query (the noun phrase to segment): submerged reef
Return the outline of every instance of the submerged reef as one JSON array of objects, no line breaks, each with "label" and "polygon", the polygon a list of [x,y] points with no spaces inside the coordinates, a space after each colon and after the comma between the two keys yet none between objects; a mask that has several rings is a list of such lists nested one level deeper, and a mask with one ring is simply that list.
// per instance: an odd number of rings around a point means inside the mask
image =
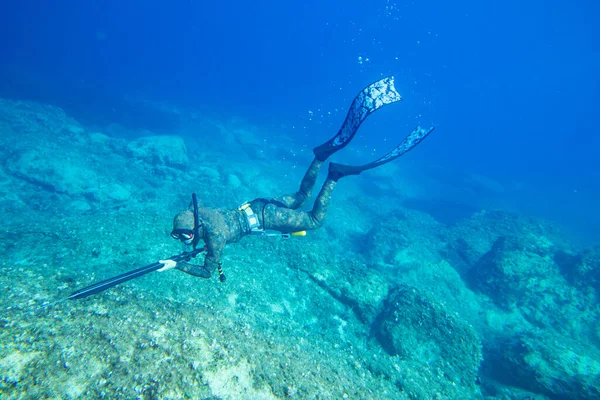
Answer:
[{"label": "submerged reef", "polygon": [[391,355],[410,360],[419,360],[438,372],[441,379],[434,380],[431,385],[457,385],[465,389],[472,388],[474,397],[477,392],[476,383],[478,379],[478,372],[481,361],[481,343],[477,333],[468,323],[456,315],[452,315],[439,303],[417,289],[408,285],[401,285],[392,289],[386,299],[383,311],[377,318],[373,326],[374,333],[383,348]]},{"label": "submerged reef", "polygon": [[[547,221],[497,210],[480,210],[445,219],[432,216],[426,190],[412,190],[410,200],[400,188],[419,187],[407,176],[378,174],[379,192],[364,192],[362,176],[341,181],[323,228],[294,239],[248,237],[226,248],[223,267],[228,281],[195,279],[178,271],[156,272],[79,301],[64,300],[73,290],[183,251],[169,236],[173,214],[187,206],[194,191],[204,206],[233,208],[254,197],[271,197],[295,191],[311,156],[310,151],[291,151],[294,139],[277,134],[264,146],[260,129],[236,120],[218,121],[191,116],[179,131],[158,135],[146,130],[121,136],[116,128],[85,127],[54,106],[0,99],[0,205],[4,222],[0,234],[0,398],[60,398],[269,399],[273,398],[474,399],[600,399],[600,313],[599,309],[600,247],[575,249],[557,227]],[[399,199],[389,197],[397,190]]]}]

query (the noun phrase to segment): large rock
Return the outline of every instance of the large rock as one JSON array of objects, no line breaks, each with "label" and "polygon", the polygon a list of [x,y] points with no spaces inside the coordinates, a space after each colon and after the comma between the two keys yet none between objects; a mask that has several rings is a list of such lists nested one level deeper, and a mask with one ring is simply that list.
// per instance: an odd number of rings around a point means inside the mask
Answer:
[{"label": "large rock", "polygon": [[429,215],[422,212],[405,209],[400,209],[390,214],[388,218],[374,225],[367,234],[367,242],[365,247],[369,261],[373,264],[395,266],[400,265],[417,265],[427,261],[440,259],[439,252],[442,246],[438,239],[445,228]]},{"label": "large rock", "polygon": [[42,139],[55,138],[59,135],[77,135],[84,131],[84,130],[75,120],[71,118],[60,108],[50,105],[27,101],[20,101],[0,99],[0,130],[4,132],[1,139],[8,138],[13,135],[18,135],[20,139],[28,140],[33,139],[38,140]]},{"label": "large rock", "polygon": [[373,326],[375,336],[389,354],[398,356],[402,359],[416,360],[433,369],[439,369],[445,378],[464,388],[475,388],[478,371],[482,358],[481,342],[474,328],[457,315],[447,312],[444,306],[430,298],[423,292],[414,287],[406,285],[401,285],[390,291],[383,310]]},{"label": "large rock", "polygon": [[79,160],[77,153],[70,156],[63,154],[59,155],[47,150],[34,149],[32,149],[17,153],[7,160],[6,165],[7,170],[12,174],[20,178],[35,184],[47,190],[59,193],[65,193],[71,195],[75,195],[84,194],[95,189],[98,185],[98,178],[95,172],[89,169]]},{"label": "large rock", "polygon": [[595,290],[600,295],[600,246],[595,247],[587,250],[580,254],[575,254],[565,251],[558,252],[555,256],[555,260],[560,267],[563,274],[569,281],[572,284],[580,288],[587,288]]},{"label": "large rock", "polygon": [[[556,341],[568,338],[578,338],[582,343],[591,340],[598,341],[599,333],[597,327],[600,314],[592,291],[582,290],[569,284],[561,273],[561,269],[555,261],[556,255],[547,240],[530,236],[528,241],[524,238],[506,237],[498,239],[491,249],[468,274],[468,283],[474,290],[487,296],[506,314],[504,319],[511,319],[511,324],[504,321],[488,326],[496,334],[507,335],[510,329],[518,334],[525,329],[540,329],[547,332],[553,332]],[[520,324],[513,323],[521,318]]]},{"label": "large rock", "polygon": [[564,286],[559,274],[559,270],[553,260],[553,255],[550,250],[552,246],[545,241],[535,242],[534,238],[528,241],[521,237],[504,236],[497,239],[490,251],[486,253],[468,273],[467,280],[473,289],[490,297],[497,305],[505,310],[510,309],[514,306],[521,306],[532,303],[530,299],[539,297],[543,300],[544,296],[555,290],[557,286]]},{"label": "large rock", "polygon": [[555,335],[551,333],[542,334],[541,332],[533,333],[529,332],[498,341],[495,345],[487,348],[483,370],[495,379],[509,386],[518,386],[534,392],[543,394],[553,399],[600,399],[600,353],[597,348],[563,337],[557,340]]},{"label": "large rock", "polygon": [[[441,254],[464,278],[468,273],[479,262],[480,258],[490,251],[495,242],[501,237],[506,236],[521,238],[525,241],[532,243],[533,247],[543,247],[548,244],[556,247],[567,246],[563,239],[560,235],[558,229],[547,222],[533,218],[512,214],[497,210],[484,210],[474,214],[470,217],[463,220],[448,230],[444,239],[447,244]],[[539,246],[536,241],[545,243]]]},{"label": "large rock", "polygon": [[322,269],[311,272],[303,269],[307,273],[311,279],[330,294],[334,298],[351,309],[362,323],[370,325],[381,311],[383,301],[387,293],[389,285],[384,276],[360,262],[350,260],[344,264],[344,268],[326,270]]},{"label": "large rock", "polygon": [[92,200],[109,205],[119,205],[131,200],[131,191],[123,184],[114,180],[110,177],[93,170],[88,158],[75,151],[64,150],[59,157],[53,151],[42,148],[34,148],[21,152],[17,152],[6,161],[6,170],[14,176],[24,180],[52,193],[64,194],[78,201],[75,205],[75,210],[84,211],[89,210],[89,204],[85,205],[84,199]]},{"label": "large rock", "polygon": [[155,165],[163,165],[175,168],[184,169],[189,163],[189,161],[184,140],[178,136],[150,136],[144,137],[131,141],[127,146],[127,152],[129,155]]}]

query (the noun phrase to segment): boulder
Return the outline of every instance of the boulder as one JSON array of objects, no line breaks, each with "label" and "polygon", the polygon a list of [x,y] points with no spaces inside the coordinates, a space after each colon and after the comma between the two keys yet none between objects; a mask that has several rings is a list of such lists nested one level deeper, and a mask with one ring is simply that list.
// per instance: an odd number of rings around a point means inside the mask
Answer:
[{"label": "boulder", "polygon": [[483,210],[461,221],[448,230],[444,240],[447,244],[441,253],[446,260],[464,277],[491,248],[498,239],[504,236],[509,236],[521,239],[539,252],[547,253],[554,248],[567,245],[557,228],[545,221],[496,210]]},{"label": "boulder", "polygon": [[388,218],[374,225],[367,234],[365,247],[369,262],[376,265],[396,266],[401,265],[408,266],[439,259],[439,253],[441,246],[438,239],[443,231],[444,227],[429,215],[418,211],[399,209],[391,214]]},{"label": "boulder", "polygon": [[468,273],[466,277],[469,284],[475,291],[485,294],[504,310],[508,310],[515,306],[535,303],[530,300],[536,297],[544,297],[544,294],[554,291],[556,287],[562,285],[558,269],[549,250],[549,246],[544,242],[537,247],[533,241],[527,242],[522,237],[504,236],[496,240],[491,249],[477,263]]},{"label": "boulder", "polygon": [[389,291],[384,307],[373,326],[373,333],[384,349],[391,355],[398,356],[402,359],[416,360],[434,370],[439,369],[445,378],[464,388],[475,388],[478,371],[482,358],[482,347],[481,342],[474,328],[456,314],[449,313],[444,306],[415,287],[403,284]]},{"label": "boulder", "polygon": [[[504,319],[517,317],[523,321],[512,329],[518,333],[525,329],[536,328],[553,332],[556,337],[576,337],[583,341],[598,337],[595,329],[599,316],[599,311],[592,291],[582,290],[569,284],[561,272],[561,268],[555,261],[556,257],[547,241],[531,237],[529,241],[513,237],[502,237],[496,241],[490,251],[484,255],[467,276],[467,283],[474,290],[489,297],[506,315]],[[508,333],[505,326],[499,323],[498,327],[490,326],[494,331]]]},{"label": "boulder", "polygon": [[564,251],[558,252],[555,257],[555,260],[559,265],[564,276],[568,279],[570,283],[580,288],[589,288],[594,289],[600,295],[600,246],[596,246],[579,254],[575,254]]},{"label": "boulder", "polygon": [[62,153],[60,157],[50,151],[46,151],[34,148],[16,154],[7,160],[6,167],[10,173],[20,178],[53,192],[75,195],[84,194],[98,187],[98,176],[78,160],[76,153],[72,158]]},{"label": "boulder", "polygon": [[573,340],[567,337],[563,337],[558,340],[552,332],[530,331],[500,340],[494,345],[486,348],[483,371],[502,383],[512,386],[518,386],[534,392],[542,394],[554,399],[600,399],[600,353],[597,348]]},{"label": "boulder", "polygon": [[184,140],[178,136],[170,136],[164,135],[162,136],[150,136],[144,137],[131,141],[126,147],[126,151],[128,155],[154,165],[162,165],[174,168],[183,169],[190,163],[187,155],[187,151]]}]

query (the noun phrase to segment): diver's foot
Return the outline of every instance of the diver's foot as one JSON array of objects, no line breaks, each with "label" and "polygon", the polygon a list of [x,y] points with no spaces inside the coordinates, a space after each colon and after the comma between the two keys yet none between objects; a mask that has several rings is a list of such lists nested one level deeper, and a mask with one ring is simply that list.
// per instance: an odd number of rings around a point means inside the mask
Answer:
[{"label": "diver's foot", "polygon": [[314,148],[313,151],[314,154],[316,159],[323,162],[323,161],[327,160],[327,158],[337,151],[341,149],[341,147],[335,148],[331,146],[329,146],[329,142],[328,142]]},{"label": "diver's foot", "polygon": [[331,162],[329,165],[328,175],[328,179],[331,179],[337,182],[341,178],[348,175],[359,175],[364,169],[360,166],[353,166],[335,163]]},{"label": "diver's foot", "polygon": [[354,99],[351,105],[345,120],[342,126],[336,135],[328,141],[314,148],[313,152],[316,158],[320,161],[324,161],[337,151],[342,149],[352,140],[363,121],[373,112],[385,105],[393,103],[401,100],[401,96],[394,87],[394,78],[390,76],[373,83],[361,91]]}]

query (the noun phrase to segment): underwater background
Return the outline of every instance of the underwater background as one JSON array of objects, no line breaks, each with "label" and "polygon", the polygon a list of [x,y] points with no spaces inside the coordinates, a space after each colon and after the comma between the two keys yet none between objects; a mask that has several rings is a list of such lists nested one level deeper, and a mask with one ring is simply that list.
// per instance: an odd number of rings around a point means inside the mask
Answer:
[{"label": "underwater background", "polygon": [[[600,49],[599,4],[593,1],[467,2],[336,1],[207,3],[199,1],[22,1],[3,4],[0,14],[0,293],[0,398],[215,398],[600,399],[600,237],[598,135]],[[225,283],[191,277],[178,271],[150,274],[86,299],[61,302],[74,290],[183,251],[170,236],[173,214],[187,206],[194,191],[206,207],[236,208],[246,200],[295,192],[312,158],[312,149],[336,134],[355,95],[368,84],[391,74],[403,99],[370,115],[351,144],[331,160],[361,165],[382,156],[419,124],[437,128],[418,148],[392,163],[339,181],[323,228],[292,239],[249,237],[226,247],[224,254]]]}]

